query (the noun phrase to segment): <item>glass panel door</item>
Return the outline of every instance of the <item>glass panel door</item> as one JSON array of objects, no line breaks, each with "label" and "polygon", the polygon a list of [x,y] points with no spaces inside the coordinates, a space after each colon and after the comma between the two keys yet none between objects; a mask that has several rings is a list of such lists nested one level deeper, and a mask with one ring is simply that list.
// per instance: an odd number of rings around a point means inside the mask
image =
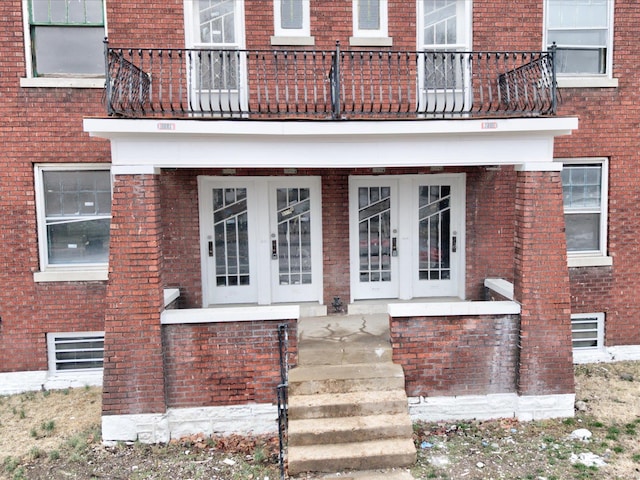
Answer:
[{"label": "glass panel door", "polygon": [[312,301],[321,299],[321,292],[319,286],[321,271],[321,233],[320,214],[316,211],[320,203],[320,188],[318,179],[310,178],[297,178],[271,181],[271,225],[272,297],[274,302]]},{"label": "glass panel door", "polygon": [[201,254],[203,273],[203,297],[205,306],[220,304],[243,303],[255,303],[258,299],[258,294],[256,234],[257,230],[257,212],[253,210],[256,195],[254,183],[248,180],[231,179],[221,180],[211,177],[199,179],[201,248]]},{"label": "glass panel door", "polygon": [[351,259],[352,295],[354,299],[375,298],[394,298],[398,296],[398,274],[397,270],[398,244],[397,215],[396,182],[388,178],[375,179],[351,178]]},{"label": "glass panel door", "polygon": [[441,174],[414,177],[412,186],[406,186],[411,190],[415,200],[416,209],[412,214],[416,243],[416,248],[411,276],[413,280],[412,291],[414,297],[426,297],[441,296],[464,297],[464,176]]}]

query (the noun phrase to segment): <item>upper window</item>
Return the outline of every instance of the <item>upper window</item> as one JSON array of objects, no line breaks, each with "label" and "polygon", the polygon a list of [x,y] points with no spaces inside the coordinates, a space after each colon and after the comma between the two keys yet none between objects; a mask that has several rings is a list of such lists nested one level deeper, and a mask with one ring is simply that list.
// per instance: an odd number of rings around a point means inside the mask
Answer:
[{"label": "upper window", "polygon": [[28,13],[28,29],[27,34],[31,44],[28,56],[29,76],[37,77],[104,76],[104,63],[103,42],[105,35],[104,9],[103,0],[25,0]]},{"label": "upper window", "polygon": [[418,3],[419,7],[419,17],[422,21],[418,33],[419,48],[440,48],[464,50],[470,48],[471,10],[471,2],[464,0],[423,0]]},{"label": "upper window", "polygon": [[353,37],[378,37],[383,38],[388,36],[388,19],[387,0],[353,0]]},{"label": "upper window", "polygon": [[53,165],[36,167],[36,197],[37,203],[41,270],[65,268],[80,269],[90,267],[106,267],[108,262],[111,214],[111,178],[109,169],[101,165],[86,166]]},{"label": "upper window", "polygon": [[574,160],[570,163],[564,163],[562,173],[563,198],[565,218],[567,247],[569,255],[606,256],[607,199],[607,162],[603,159],[599,160],[581,159]]},{"label": "upper window", "polygon": [[550,46],[555,42],[557,46],[556,68],[559,75],[589,76],[610,76],[612,60],[613,0],[546,0],[546,45]]},{"label": "upper window", "polygon": [[310,35],[310,4],[309,0],[274,0],[274,32],[276,36],[289,37],[305,37]]}]

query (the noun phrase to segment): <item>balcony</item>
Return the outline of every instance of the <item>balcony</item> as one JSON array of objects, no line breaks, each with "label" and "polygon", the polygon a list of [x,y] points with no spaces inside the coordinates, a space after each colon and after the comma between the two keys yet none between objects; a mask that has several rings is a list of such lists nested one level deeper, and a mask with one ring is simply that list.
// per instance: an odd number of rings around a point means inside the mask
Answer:
[{"label": "balcony", "polygon": [[324,120],[481,118],[549,116],[555,114],[558,100],[554,63],[555,47],[546,52],[502,52],[342,50],[338,44],[334,50],[237,50],[113,48],[105,44],[107,76],[105,102],[108,116],[131,118],[252,119],[313,119]]}]

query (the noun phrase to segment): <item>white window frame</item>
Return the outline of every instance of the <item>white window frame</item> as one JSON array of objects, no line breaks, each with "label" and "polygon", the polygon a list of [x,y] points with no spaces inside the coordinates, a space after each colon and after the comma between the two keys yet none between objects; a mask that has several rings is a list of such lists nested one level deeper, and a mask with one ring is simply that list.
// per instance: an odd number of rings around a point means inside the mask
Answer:
[{"label": "white window frame", "polygon": [[298,29],[283,28],[281,14],[282,0],[274,0],[274,34],[271,38],[271,45],[314,45],[314,39],[310,34],[310,0],[300,0],[302,5],[302,27]]},{"label": "white window frame", "polygon": [[353,35],[350,39],[350,46],[392,46],[392,39],[388,35],[388,0],[379,0],[379,8],[380,24],[378,29],[361,29],[359,23],[359,4],[360,0],[352,0],[352,23]]},{"label": "white window frame", "polygon": [[[562,162],[563,166],[582,165],[599,165],[601,168],[601,201],[599,210],[600,218],[600,228],[599,232],[600,244],[598,250],[572,251],[567,251],[568,267],[604,266],[608,266],[612,265],[612,257],[607,256],[608,204],[608,159],[603,157],[590,158],[581,158],[556,159],[556,161]],[[574,211],[570,213],[594,213],[592,208],[590,211]],[[563,208],[565,214],[567,214],[567,210]]]},{"label": "white window frame", "polygon": [[[92,164],[37,164],[34,168],[34,178],[38,233],[40,271],[34,273],[34,281],[39,282],[74,281],[103,281],[108,279],[108,262],[100,263],[70,264],[55,265],[48,262],[48,250],[45,205],[45,199],[43,181],[43,172],[50,171],[110,170],[110,165],[102,163]],[[113,179],[111,183],[113,189]]]},{"label": "white window frame", "polygon": [[[577,88],[600,87],[618,87],[618,80],[613,77],[613,57],[614,47],[613,43],[614,35],[614,20],[615,0],[608,0],[608,6],[607,43],[606,72],[603,74],[581,74],[557,73],[557,85],[561,88]],[[543,47],[544,51],[549,48],[548,32],[549,6],[549,0],[544,0]]]},{"label": "white window frame", "polygon": [[[75,339],[79,339],[83,337],[102,337],[102,341],[104,342],[105,331],[90,331],[86,332],[62,332],[46,333],[47,345],[48,367],[50,372],[56,374],[77,374],[81,372],[102,372],[104,367],[99,367],[68,369],[64,369],[58,370],[57,366],[58,362],[56,358],[56,345],[58,338],[63,340],[67,339],[71,340]],[[102,360],[104,363],[104,352]]]},{"label": "white window frame", "polygon": [[[104,75],[96,76],[77,75],[62,77],[38,77],[34,76],[33,54],[32,47],[29,0],[22,0],[23,27],[24,39],[26,75],[20,79],[20,86],[26,88],[39,88],[43,87],[54,88],[105,88],[105,80]],[[106,0],[103,0],[103,9],[104,35],[107,36],[107,27]]]},{"label": "white window frame", "polygon": [[458,37],[458,42],[454,44],[437,45],[437,44],[425,43],[424,32],[424,0],[417,0],[417,46],[418,50],[429,49],[440,49],[451,50],[470,51],[472,48],[472,22],[473,0],[457,0],[457,30],[464,35],[463,42]]}]

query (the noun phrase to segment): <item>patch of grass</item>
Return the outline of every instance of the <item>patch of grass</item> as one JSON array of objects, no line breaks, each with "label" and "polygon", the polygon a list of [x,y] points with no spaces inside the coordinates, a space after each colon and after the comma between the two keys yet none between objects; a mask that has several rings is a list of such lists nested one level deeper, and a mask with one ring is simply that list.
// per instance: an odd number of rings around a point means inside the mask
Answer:
[{"label": "patch of grass", "polygon": [[36,438],[38,437],[38,433],[36,429],[35,428],[31,428],[30,431],[30,435],[32,438]]},{"label": "patch of grass", "polygon": [[46,452],[38,447],[35,446],[30,449],[29,454],[28,454],[30,458],[34,460],[40,458],[42,458],[46,456]]},{"label": "patch of grass", "polygon": [[637,434],[637,428],[636,430],[637,425],[636,422],[630,422],[632,423],[627,423],[624,428],[625,428],[625,434],[632,436],[636,436]]},{"label": "patch of grass", "polygon": [[55,422],[54,420],[50,420],[48,421],[42,422],[41,426],[40,427],[44,432],[48,432],[48,433],[52,432],[55,428]]},{"label": "patch of grass", "polygon": [[12,480],[26,480],[25,472],[23,467],[18,467],[13,473]]},{"label": "patch of grass", "polygon": [[51,392],[50,390],[44,390],[42,393],[45,398],[50,396]]},{"label": "patch of grass", "polygon": [[605,438],[607,439],[616,441],[619,438],[620,430],[617,426],[613,425],[615,426],[610,426],[607,430],[607,434]]},{"label": "patch of grass", "polygon": [[52,450],[49,454],[48,456],[49,460],[54,461],[59,460],[60,458],[60,452],[57,450]]},{"label": "patch of grass", "polygon": [[637,454],[633,454],[631,458],[634,462],[639,463],[640,463],[640,453],[635,453]]},{"label": "patch of grass", "polygon": [[570,417],[562,420],[562,423],[567,426],[572,426],[576,424],[576,420],[574,418]]},{"label": "patch of grass", "polygon": [[3,464],[4,471],[10,474],[14,472],[19,465],[19,460],[11,456],[4,457]]}]

